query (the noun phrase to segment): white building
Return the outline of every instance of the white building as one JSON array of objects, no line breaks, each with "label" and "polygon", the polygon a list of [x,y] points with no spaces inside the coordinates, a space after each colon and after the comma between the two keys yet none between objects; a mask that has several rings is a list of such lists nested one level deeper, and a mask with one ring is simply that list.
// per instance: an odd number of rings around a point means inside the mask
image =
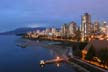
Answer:
[{"label": "white building", "polygon": [[95,21],[94,24],[93,29],[94,27],[94,32],[99,32],[100,29],[99,28],[100,26],[98,21]]},{"label": "white building", "polygon": [[56,29],[56,28],[53,27],[51,33],[52,31],[52,33],[54,36],[57,30]]},{"label": "white building", "polygon": [[107,34],[107,26],[108,26],[106,21],[104,21],[101,27],[100,26],[101,32],[102,32],[106,34]]},{"label": "white building", "polygon": [[81,27],[82,37],[82,41],[86,40],[86,37],[91,34],[92,28],[91,20],[91,16],[87,13],[85,13],[81,18],[81,23],[82,21]]},{"label": "white building", "polygon": [[77,31],[77,24],[75,22],[71,22],[69,25],[69,35],[71,36],[75,36],[75,32]]},{"label": "white building", "polygon": [[62,25],[61,30],[61,36],[68,36],[69,34],[69,26],[67,24],[63,24],[65,25]]}]

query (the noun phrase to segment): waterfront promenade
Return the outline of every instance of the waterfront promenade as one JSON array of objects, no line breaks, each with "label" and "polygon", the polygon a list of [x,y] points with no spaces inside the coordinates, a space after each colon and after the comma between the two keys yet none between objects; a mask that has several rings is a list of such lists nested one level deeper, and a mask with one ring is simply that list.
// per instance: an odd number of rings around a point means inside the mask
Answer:
[{"label": "waterfront promenade", "polygon": [[[75,61],[75,63],[74,65],[76,68],[81,68],[84,72],[89,72],[90,69],[95,71],[98,71],[98,72],[108,72],[108,70],[106,70],[94,65],[90,64],[84,61],[85,61],[77,58],[73,58],[74,61],[72,61],[73,62]],[[50,41],[58,41],[59,42],[60,41],[60,42],[65,42],[66,44],[67,42],[71,43],[73,47],[73,48],[80,48],[80,45],[79,44],[84,42],[77,42],[77,41],[74,41],[69,39],[62,39],[62,38],[52,38],[52,37],[40,37],[40,38],[30,38],[30,39],[50,40]],[[80,63],[81,65],[77,64],[77,62]],[[88,43],[86,42],[85,46]],[[84,46],[82,48],[84,48]],[[84,69],[82,67],[84,67]],[[88,67],[90,67],[89,69]],[[85,68],[87,68],[87,70]],[[82,65],[83,65],[83,66]],[[81,66],[82,66],[82,67]]]},{"label": "waterfront promenade", "polygon": [[108,69],[104,69],[97,66],[91,64],[83,60],[75,58],[73,58],[73,62],[74,61],[81,66],[92,72],[108,72]]}]

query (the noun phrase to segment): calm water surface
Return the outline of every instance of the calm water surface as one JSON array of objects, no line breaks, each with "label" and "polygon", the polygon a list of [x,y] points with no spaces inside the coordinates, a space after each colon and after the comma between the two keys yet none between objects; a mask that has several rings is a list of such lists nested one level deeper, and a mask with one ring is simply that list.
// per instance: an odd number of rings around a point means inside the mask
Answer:
[{"label": "calm water surface", "polygon": [[71,65],[64,63],[60,63],[60,67],[57,67],[55,63],[53,64],[49,64],[44,66],[46,67],[41,68],[39,64],[40,60],[47,60],[54,59],[58,54],[58,56],[62,56],[65,52],[65,48],[61,47],[58,50],[58,47],[57,47],[53,45],[52,46],[53,42],[43,41],[32,41],[19,38],[21,37],[11,36],[0,36],[0,72],[75,72]]}]

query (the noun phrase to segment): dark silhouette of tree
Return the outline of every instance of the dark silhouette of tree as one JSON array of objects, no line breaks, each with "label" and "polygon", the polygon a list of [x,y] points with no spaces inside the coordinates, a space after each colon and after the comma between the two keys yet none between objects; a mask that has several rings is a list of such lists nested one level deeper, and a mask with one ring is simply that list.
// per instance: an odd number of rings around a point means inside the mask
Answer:
[{"label": "dark silhouette of tree", "polygon": [[92,44],[89,49],[85,58],[87,60],[93,60],[93,57],[95,57],[95,50]]},{"label": "dark silhouette of tree", "polygon": [[107,67],[108,65],[108,47],[107,49],[106,52],[107,50],[106,55],[106,61],[105,59]]},{"label": "dark silhouette of tree", "polygon": [[100,53],[99,51],[99,56],[98,56],[101,61],[101,62],[103,65],[107,65],[108,63],[108,49],[106,48],[101,48]]}]

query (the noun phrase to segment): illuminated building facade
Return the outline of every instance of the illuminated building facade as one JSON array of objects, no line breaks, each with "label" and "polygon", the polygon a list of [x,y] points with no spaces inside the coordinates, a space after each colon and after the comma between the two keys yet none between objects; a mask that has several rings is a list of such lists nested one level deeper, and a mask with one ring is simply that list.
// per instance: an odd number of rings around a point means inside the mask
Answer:
[{"label": "illuminated building facade", "polygon": [[91,21],[91,16],[87,13],[86,13],[82,16],[81,23],[82,21],[81,27],[82,37],[85,41],[85,37],[89,35],[90,35],[91,31],[92,31],[92,27],[90,26],[92,26]]},{"label": "illuminated building facade", "polygon": [[100,26],[98,21],[95,21],[94,24],[94,32],[99,32],[101,30],[99,28]]},{"label": "illuminated building facade", "polygon": [[69,33],[69,29],[67,28],[69,28],[67,24],[64,24],[61,28],[61,34],[62,36],[66,36],[67,37]]},{"label": "illuminated building facade", "polygon": [[69,35],[71,36],[75,36],[75,32],[77,31],[77,24],[75,22],[71,22],[69,25]]}]

